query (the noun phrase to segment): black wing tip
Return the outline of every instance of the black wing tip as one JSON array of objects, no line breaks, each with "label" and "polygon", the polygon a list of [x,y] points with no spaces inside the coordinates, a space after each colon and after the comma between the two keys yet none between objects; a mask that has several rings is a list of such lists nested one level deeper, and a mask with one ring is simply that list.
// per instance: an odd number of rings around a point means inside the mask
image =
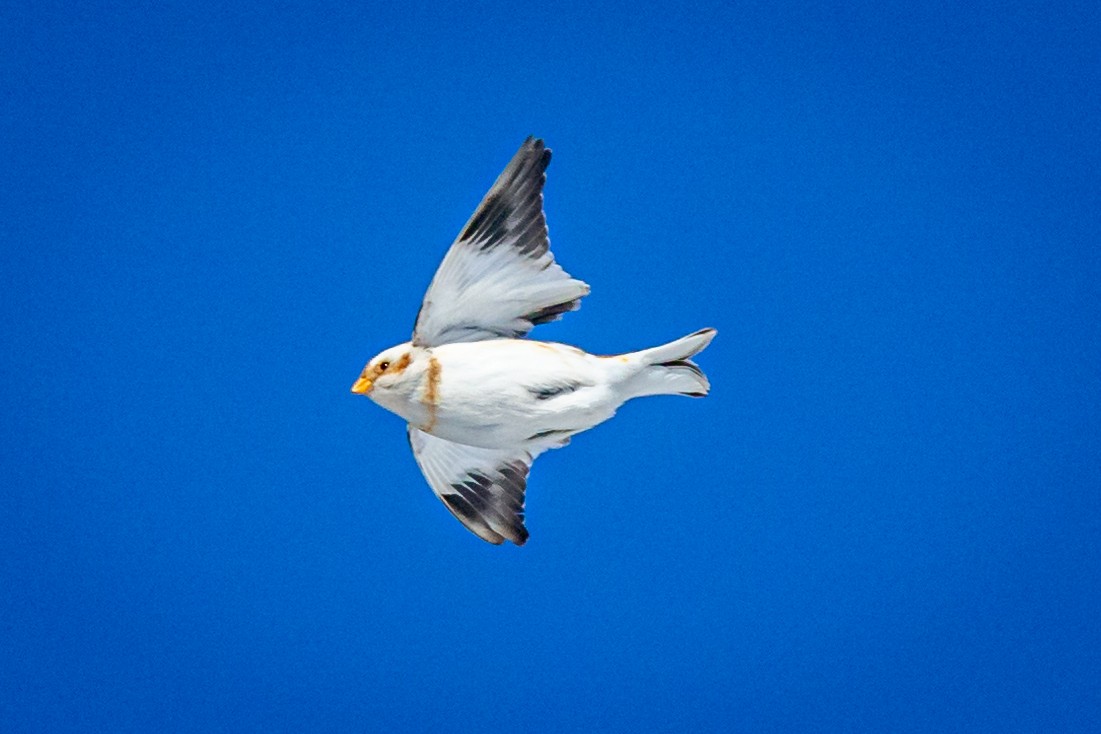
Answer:
[{"label": "black wing tip", "polygon": [[531,151],[537,154],[541,154],[540,166],[544,172],[549,164],[553,151],[545,146],[545,142],[542,138],[538,138],[533,135],[529,135],[520,147],[520,151]]},{"label": "black wing tip", "polygon": [[547,306],[525,315],[523,318],[528,321],[534,326],[552,322],[560,319],[566,313],[580,309],[581,297],[578,298]]},{"label": "black wing tip", "polygon": [[527,541],[530,535],[521,520],[519,524],[512,525],[506,528],[498,528],[493,530],[501,540],[489,541],[495,545],[502,545],[506,540],[517,546],[523,546]]},{"label": "black wing tip", "polygon": [[466,242],[477,240],[481,251],[487,251],[497,247],[508,236],[517,237],[521,253],[534,258],[541,257],[548,247],[547,230],[542,205],[542,191],[550,158],[550,150],[545,148],[541,139],[529,137],[502,171],[460,234],[458,240]]},{"label": "black wing tip", "polygon": [[532,135],[528,135],[521,146],[523,148],[529,148],[535,150],[548,150],[545,145],[545,141],[543,138]]},{"label": "black wing tip", "polygon": [[454,482],[450,485],[451,492],[440,493],[440,497],[451,512],[469,530],[482,539],[495,545],[499,545],[508,540],[519,546],[526,542],[529,534],[524,526],[524,495],[528,466],[522,462],[503,462],[492,475],[476,471],[467,474],[464,481]]},{"label": "black wing tip", "polygon": [[479,509],[471,504],[469,497],[461,494],[440,494],[440,498],[451,513],[471,532],[483,540],[494,545],[501,545],[506,538],[489,526],[481,516]]}]

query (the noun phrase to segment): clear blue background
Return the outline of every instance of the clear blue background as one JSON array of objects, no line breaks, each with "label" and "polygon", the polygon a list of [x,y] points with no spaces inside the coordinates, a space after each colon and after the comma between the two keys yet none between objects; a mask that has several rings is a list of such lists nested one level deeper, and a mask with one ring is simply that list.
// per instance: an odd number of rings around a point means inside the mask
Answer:
[{"label": "clear blue background", "polygon": [[[1101,14],[1098,3],[836,3],[554,4],[80,3],[8,2],[0,13],[0,334],[0,730],[21,731],[1098,731],[1101,710]],[[444,250],[525,135],[542,135],[554,150],[545,203],[557,258],[594,288],[580,312],[535,333],[604,353],[648,346],[709,325],[721,334],[700,360],[715,385],[710,399],[650,398],[536,463],[529,491],[527,547],[492,548],[466,532],[430,493],[409,454],[401,421],[347,390],[367,357],[407,338],[422,294]]]}]

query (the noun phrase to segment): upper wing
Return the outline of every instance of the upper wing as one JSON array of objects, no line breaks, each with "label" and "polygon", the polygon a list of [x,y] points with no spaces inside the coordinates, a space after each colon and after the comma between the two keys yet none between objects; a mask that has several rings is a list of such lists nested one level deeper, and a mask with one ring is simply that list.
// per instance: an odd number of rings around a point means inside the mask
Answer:
[{"label": "upper wing", "polygon": [[523,546],[529,536],[524,524],[524,497],[527,476],[535,457],[526,450],[498,450],[467,446],[435,437],[409,425],[408,437],[416,460],[434,493],[440,498],[455,517],[480,538],[499,546],[506,539]]},{"label": "upper wing", "polygon": [[426,293],[413,332],[413,345],[429,347],[447,343],[523,337],[535,324],[556,320],[565,312],[577,309],[590,290],[588,284],[572,278],[555,262],[549,247],[542,192],[551,151],[545,148],[542,140],[528,138],[495,182],[442,261]]}]

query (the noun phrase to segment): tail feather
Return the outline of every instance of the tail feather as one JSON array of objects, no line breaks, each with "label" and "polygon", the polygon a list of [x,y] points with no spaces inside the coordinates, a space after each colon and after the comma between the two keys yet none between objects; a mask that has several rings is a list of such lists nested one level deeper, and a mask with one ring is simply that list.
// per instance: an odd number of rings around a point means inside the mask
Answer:
[{"label": "tail feather", "polygon": [[707,328],[666,344],[637,352],[629,355],[633,362],[642,364],[641,369],[627,382],[631,397],[668,394],[681,394],[700,398],[708,394],[710,385],[702,370],[689,358],[706,348],[717,333],[715,329]]}]

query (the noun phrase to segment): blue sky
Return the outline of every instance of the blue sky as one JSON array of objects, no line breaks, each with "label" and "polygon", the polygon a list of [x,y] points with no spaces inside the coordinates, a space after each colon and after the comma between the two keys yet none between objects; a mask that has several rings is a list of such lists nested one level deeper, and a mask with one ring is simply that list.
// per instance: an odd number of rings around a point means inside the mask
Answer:
[{"label": "blue sky", "polygon": [[[0,729],[7,731],[486,731],[1095,731],[1101,718],[1099,598],[1101,527],[1101,13],[1095,3],[708,4],[648,9],[632,4],[131,4],[30,2],[0,9],[0,155],[0,314]],[[545,195],[553,249],[565,269],[594,286],[581,311],[533,333],[605,354],[653,345],[709,325],[720,335],[700,359],[714,386],[708,399],[648,398],[536,463],[528,493],[529,544],[495,549],[466,532],[431,494],[409,454],[401,421],[347,390],[368,356],[408,338],[421,296],[445,248],[526,135],[543,136],[554,152]]]}]

